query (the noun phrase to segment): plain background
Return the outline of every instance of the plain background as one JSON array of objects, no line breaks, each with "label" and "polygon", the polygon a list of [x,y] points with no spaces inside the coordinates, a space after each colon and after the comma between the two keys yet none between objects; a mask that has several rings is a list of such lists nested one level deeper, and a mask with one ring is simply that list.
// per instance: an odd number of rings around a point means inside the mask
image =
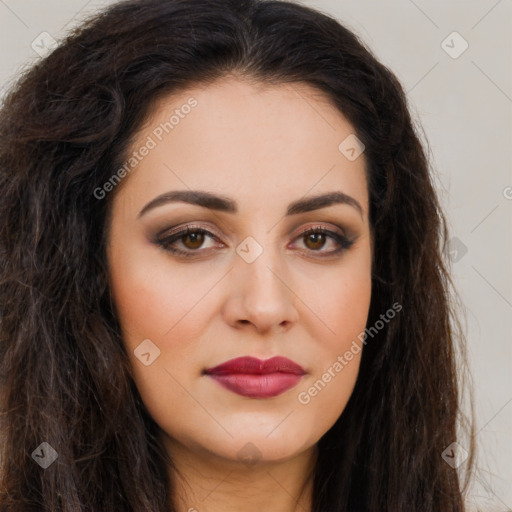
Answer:
[{"label": "plain background", "polygon": [[[359,35],[381,61],[395,73],[406,90],[413,116],[422,126],[418,129],[429,145],[429,155],[434,168],[440,196],[449,220],[453,274],[466,309],[468,343],[476,409],[477,474],[468,499],[468,509],[489,512],[512,511],[512,271],[512,175],[511,171],[512,79],[512,9],[511,0],[435,1],[416,0],[303,0],[302,3],[332,15]],[[0,0],[0,85],[2,94],[22,68],[40,59],[31,44],[45,31],[57,40],[84,18],[113,1],[57,0]],[[469,45],[462,54],[454,58],[465,45]],[[439,447],[440,456],[446,447]]]}]

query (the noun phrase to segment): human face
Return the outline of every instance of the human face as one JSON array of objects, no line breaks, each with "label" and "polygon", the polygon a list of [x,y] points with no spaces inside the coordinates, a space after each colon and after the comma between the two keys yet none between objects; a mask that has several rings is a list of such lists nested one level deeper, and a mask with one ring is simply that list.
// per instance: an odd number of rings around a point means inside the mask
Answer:
[{"label": "human face", "polygon": [[[314,446],[342,413],[355,385],[362,353],[352,349],[353,357],[339,370],[337,364],[366,326],[371,294],[371,244],[364,153],[354,160],[346,157],[337,146],[356,130],[320,92],[305,84],[266,86],[227,76],[207,86],[196,86],[159,102],[134,140],[132,151],[150,146],[133,171],[122,182],[114,197],[108,249],[111,291],[137,388],[147,409],[160,428],[170,450],[175,446],[236,462],[244,456],[269,462],[289,459]],[[226,389],[221,378],[205,374],[206,370],[243,355],[265,360],[277,356],[287,357],[303,369],[303,375],[239,376],[224,377],[238,388]],[[218,208],[219,200],[207,207],[180,201],[150,203],[162,194],[175,191],[200,191],[227,199],[229,207]],[[341,193],[350,199],[306,211],[286,211],[294,202],[329,193]],[[169,239],[187,226],[206,230]],[[317,226],[332,233],[302,235],[303,231]],[[181,115],[171,129],[166,125],[176,108]],[[181,108],[193,98],[197,102],[193,108]]]}]

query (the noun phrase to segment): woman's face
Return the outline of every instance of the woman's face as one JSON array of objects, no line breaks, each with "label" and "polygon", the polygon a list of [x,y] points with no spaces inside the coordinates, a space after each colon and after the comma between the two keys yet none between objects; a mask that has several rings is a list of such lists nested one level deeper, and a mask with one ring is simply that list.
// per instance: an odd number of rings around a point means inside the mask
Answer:
[{"label": "woman's face", "polygon": [[[148,410],[161,429],[168,449],[184,449],[232,460],[285,460],[310,449],[341,415],[355,385],[361,357],[359,334],[365,329],[371,296],[371,243],[364,155],[353,139],[354,129],[320,92],[304,84],[265,86],[227,77],[208,86],[197,86],[160,102],[133,143],[122,183],[114,199],[108,249],[112,294],[138,390]],[[251,357],[263,361],[277,357],[289,359],[260,364]],[[327,232],[310,232],[313,227]]]}]

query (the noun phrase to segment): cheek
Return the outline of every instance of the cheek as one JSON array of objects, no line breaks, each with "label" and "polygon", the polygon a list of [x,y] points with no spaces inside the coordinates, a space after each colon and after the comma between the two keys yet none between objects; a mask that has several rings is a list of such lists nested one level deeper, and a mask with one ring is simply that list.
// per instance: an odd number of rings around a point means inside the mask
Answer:
[{"label": "cheek", "polygon": [[[151,258],[146,254],[139,254],[134,250],[128,255],[113,252],[110,279],[112,298],[115,304],[123,339],[139,392],[155,418],[169,409],[169,400],[164,400],[164,390],[173,389],[173,402],[179,402],[181,389],[177,382],[186,383],[200,376],[201,366],[197,359],[204,351],[200,345],[201,333],[212,315],[208,292],[218,278],[211,272],[204,271],[204,275],[192,274],[193,268],[181,272],[171,271],[163,258]],[[148,338],[156,348],[150,345],[151,365],[145,366],[137,356],[141,351],[137,348]],[[182,399],[187,400],[186,392]]]},{"label": "cheek", "polygon": [[308,319],[311,338],[315,340],[322,363],[326,363],[325,358],[336,356],[341,352],[347,350],[353,340],[365,329],[368,316],[372,290],[372,285],[369,252],[360,251],[357,255],[352,255],[343,265],[330,275],[314,274],[298,293],[303,298],[311,313],[304,314],[304,318]]},{"label": "cheek", "polygon": [[123,332],[124,338],[130,346],[147,338],[153,339],[158,345],[165,338],[175,337],[188,326],[187,333],[191,323],[189,313],[196,310],[201,299],[212,285],[213,281],[212,274],[201,277],[186,271],[179,272],[171,271],[161,256],[151,258],[150,255],[134,251],[129,255],[112,254],[112,268],[110,281],[112,296]]},{"label": "cheek", "polygon": [[331,287],[325,295],[325,299],[322,303],[319,311],[323,312],[322,318],[325,318],[325,322],[332,332],[337,336],[342,335],[343,339],[346,335],[353,336],[356,331],[364,330],[367,319],[371,296],[371,278],[368,276],[362,277],[352,276],[344,279],[341,283]]},{"label": "cheek", "polygon": [[295,419],[301,421],[304,429],[308,430],[307,435],[308,443],[314,444],[331,428],[343,413],[352,394],[357,378],[360,361],[360,353],[341,370],[331,361],[301,387],[297,394],[295,412]]},{"label": "cheek", "polygon": [[[133,253],[131,258],[115,258],[111,276],[111,290],[121,328],[122,337],[131,363],[132,374],[141,398],[153,419],[160,425],[165,425],[170,432],[169,418],[181,408],[194,406],[182,383],[187,387],[187,380],[199,376],[199,367],[193,361],[200,349],[197,342],[200,325],[195,316],[188,313],[199,310],[198,300],[208,289],[202,290],[190,286],[190,279],[179,273],[172,273],[157,266],[143,265],[144,259],[135,259]],[[153,345],[149,345],[150,365],[145,365],[138,356],[141,352],[138,348],[144,340],[150,339]]]},{"label": "cheek", "polygon": [[325,281],[323,290],[310,295],[308,305],[315,314],[311,316],[310,333],[315,342],[315,348],[311,362],[311,374],[300,387],[297,394],[297,401],[306,413],[317,417],[318,425],[326,430],[334,423],[343,411],[352,393],[358,375],[361,357],[364,346],[361,340],[367,323],[372,289],[369,263],[366,259],[359,264],[350,266],[350,271],[344,272],[341,278]]}]

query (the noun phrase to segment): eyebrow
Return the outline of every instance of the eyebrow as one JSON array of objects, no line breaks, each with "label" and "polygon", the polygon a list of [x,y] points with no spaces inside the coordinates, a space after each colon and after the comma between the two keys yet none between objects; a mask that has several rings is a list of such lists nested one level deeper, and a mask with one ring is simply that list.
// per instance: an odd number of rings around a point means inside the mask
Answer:
[{"label": "eyebrow", "polygon": [[[142,217],[146,213],[151,210],[169,203],[178,202],[183,202],[207,208],[213,210],[234,214],[238,212],[238,207],[236,202],[226,196],[216,195],[208,192],[202,191],[180,190],[182,191],[172,191],[164,193],[158,196],[145,205],[139,213],[138,218]],[[299,199],[289,204],[286,211],[286,216],[294,215],[311,211],[327,207],[336,204],[346,204],[356,209],[363,218],[363,209],[360,203],[354,198],[342,192],[337,191]]]}]

